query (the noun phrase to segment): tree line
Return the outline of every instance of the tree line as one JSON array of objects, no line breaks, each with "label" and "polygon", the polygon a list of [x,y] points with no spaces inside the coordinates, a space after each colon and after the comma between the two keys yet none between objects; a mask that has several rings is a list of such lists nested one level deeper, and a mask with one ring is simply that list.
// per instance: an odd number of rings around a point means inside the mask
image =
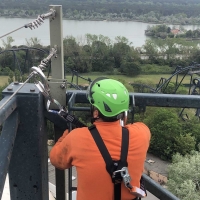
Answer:
[{"label": "tree line", "polygon": [[[174,37],[178,38],[195,39],[200,39],[200,29],[190,30],[185,30],[183,26],[181,26],[177,29],[175,26],[173,27],[172,28],[164,24],[163,25],[159,25],[149,26],[148,24],[147,29],[146,31],[145,29],[145,35],[151,37],[164,39],[168,37],[170,38],[174,38]],[[177,33],[173,33],[173,31],[177,31]]]},{"label": "tree line", "polygon": [[53,4],[62,5],[63,9],[63,17],[67,19],[80,20],[104,20],[127,21],[138,21],[156,23],[185,24],[200,24],[200,18],[199,14],[200,6],[199,2],[196,0],[188,1],[180,0],[182,1],[177,0],[173,1],[169,0],[165,1],[145,0],[136,1],[128,0],[123,1],[123,0],[81,0],[76,1],[72,0],[47,0],[43,1],[33,0],[0,0],[0,16],[15,17],[34,17],[47,11],[48,7]]},{"label": "tree line", "polygon": [[[109,74],[122,74],[133,77],[140,74],[159,73],[170,73],[178,66],[187,67],[190,63],[195,62],[200,63],[199,52],[200,52],[200,48],[198,44],[190,41],[186,41],[182,38],[167,38],[164,40],[156,40],[148,39],[141,48],[136,48],[124,37],[116,37],[114,42],[108,36],[85,34],[85,44],[71,36],[68,36],[63,39],[64,57],[65,71],[68,72],[74,70],[80,73],[97,72],[103,72]],[[43,59],[48,52],[49,48],[48,46],[42,46],[37,38],[32,38],[26,41],[27,42],[26,46],[13,47],[15,50],[15,55],[10,51],[0,55],[0,74],[4,74],[8,71],[4,70],[8,67],[14,72],[17,65],[22,74],[29,73],[29,66],[34,66]],[[7,40],[3,40],[3,45],[1,48],[2,51],[6,51],[6,49],[11,48],[13,40],[12,37],[7,37]],[[30,48],[30,53],[25,52],[27,48]],[[13,58],[13,55],[17,60],[17,64]],[[147,65],[154,65],[154,67],[147,67]],[[24,63],[25,58],[28,60]]]}]

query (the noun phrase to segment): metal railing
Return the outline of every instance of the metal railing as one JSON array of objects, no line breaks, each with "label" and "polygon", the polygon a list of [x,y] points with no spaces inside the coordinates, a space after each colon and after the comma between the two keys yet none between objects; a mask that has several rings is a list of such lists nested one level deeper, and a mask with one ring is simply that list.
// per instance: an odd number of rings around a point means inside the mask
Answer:
[{"label": "metal railing", "polygon": [[[43,96],[34,84],[27,83],[24,87],[20,89],[16,95],[9,101],[5,104],[9,97],[20,87],[20,84],[11,83],[8,87],[4,89],[3,94],[4,98],[0,102],[0,107],[4,104],[0,111],[0,125],[4,125],[0,137],[0,144],[1,148],[0,155],[0,198],[2,195],[3,189],[5,182],[6,174],[9,173],[10,191],[11,200],[25,200],[29,199],[34,200],[44,200],[48,199],[48,159],[47,146],[46,119],[48,119],[55,124],[56,137],[58,138],[68,126],[65,120],[58,115],[46,111],[44,107]],[[131,109],[138,105],[140,107],[153,106],[159,107],[200,108],[200,96],[190,95],[182,95],[135,93],[130,93],[131,104],[130,107]],[[88,101],[85,94],[85,91],[75,90],[69,90],[66,95],[67,102],[66,102],[69,112],[78,111],[88,112],[90,108],[85,106],[77,107],[80,105],[88,105]],[[147,190],[159,199],[174,200],[179,199],[165,189],[145,174],[143,176],[146,182]],[[56,186],[57,200],[65,199],[65,186],[66,182],[64,172],[65,171],[57,170],[56,177]],[[69,200],[72,199],[72,191],[77,189],[76,187],[72,187],[72,172],[70,168],[68,182]],[[135,101],[132,100],[134,96]]]},{"label": "metal railing", "polygon": [[17,94],[10,99],[10,96],[22,85],[17,83],[16,84],[12,83],[3,92],[3,98],[0,102],[0,123],[3,127],[0,137],[0,144],[1,148],[0,155],[0,198],[1,200],[7,172],[9,176],[10,192],[10,199],[13,200],[18,199],[22,200],[33,199],[37,200],[48,199],[48,168],[47,161],[48,157],[47,150],[47,139],[45,119],[44,117],[43,96],[39,91],[34,84],[25,84],[24,87],[19,90]]}]

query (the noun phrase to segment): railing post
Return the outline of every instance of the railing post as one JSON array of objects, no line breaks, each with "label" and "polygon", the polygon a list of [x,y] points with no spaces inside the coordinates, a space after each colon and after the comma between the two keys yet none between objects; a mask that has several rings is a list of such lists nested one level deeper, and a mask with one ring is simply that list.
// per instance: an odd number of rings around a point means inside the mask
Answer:
[{"label": "railing post", "polygon": [[[20,119],[14,145],[9,167],[8,174],[9,172],[10,194],[11,200],[49,200],[48,177],[48,159],[47,142],[46,125],[44,117],[44,110],[43,95],[39,91],[34,84],[27,84],[16,94],[17,100],[17,110],[19,114]],[[13,90],[11,91],[15,92],[20,85],[11,84]],[[3,92],[4,95],[10,95],[6,89]]]},{"label": "railing post", "polygon": [[[55,183],[56,181],[56,200],[65,200],[66,198],[66,193],[65,182],[66,184],[65,179],[65,170],[63,170],[55,169],[55,174],[56,178]],[[55,125],[54,127],[55,135],[55,141],[57,141],[62,135],[64,130],[61,129]]]},{"label": "railing post", "polygon": [[1,199],[3,192],[3,190],[7,173],[10,162],[11,157],[14,143],[18,126],[19,121],[18,116],[18,112],[16,111],[14,111],[7,119],[4,124],[2,132],[0,136],[0,145],[1,149],[0,154],[0,192],[0,199]]}]

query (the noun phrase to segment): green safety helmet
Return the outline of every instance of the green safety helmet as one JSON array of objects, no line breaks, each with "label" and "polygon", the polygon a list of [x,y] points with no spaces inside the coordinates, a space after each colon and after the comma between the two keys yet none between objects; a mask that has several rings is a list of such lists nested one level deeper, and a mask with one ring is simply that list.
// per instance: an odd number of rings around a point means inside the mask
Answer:
[{"label": "green safety helmet", "polygon": [[121,113],[128,110],[129,106],[129,94],[126,88],[121,82],[103,77],[100,77],[93,81],[90,85],[87,90],[87,97],[90,103],[98,109],[101,113],[103,115],[106,117],[112,117],[116,116]]}]

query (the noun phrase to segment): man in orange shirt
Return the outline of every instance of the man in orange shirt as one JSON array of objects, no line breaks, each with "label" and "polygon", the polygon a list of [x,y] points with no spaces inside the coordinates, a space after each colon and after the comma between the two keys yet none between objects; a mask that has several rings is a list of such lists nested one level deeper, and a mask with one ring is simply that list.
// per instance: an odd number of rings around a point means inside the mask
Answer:
[{"label": "man in orange shirt", "polygon": [[[122,128],[120,121],[123,116],[126,123],[126,118],[124,114],[129,108],[129,93],[123,84],[113,79],[99,78],[92,82],[88,89],[87,96],[88,99],[91,104],[92,121],[95,128],[102,139],[113,161],[119,161],[122,150],[122,131],[125,135],[123,128],[127,129],[129,134],[128,138],[129,142],[127,146],[127,165],[120,169],[114,170],[113,174],[109,174],[107,170],[107,164],[103,155],[101,152],[93,135],[92,130],[87,127],[73,129],[69,134],[67,129],[61,138],[57,142],[52,149],[50,153],[50,161],[57,169],[66,169],[75,166],[77,171],[78,180],[77,191],[77,200],[116,200],[114,199],[129,200],[138,199],[138,196],[145,196],[143,191],[140,188],[140,180],[143,172],[146,155],[149,145],[151,135],[148,127],[144,124],[140,122],[126,125]],[[114,195],[115,191],[111,176],[115,177],[117,173],[123,177],[120,186],[120,195]]]}]

